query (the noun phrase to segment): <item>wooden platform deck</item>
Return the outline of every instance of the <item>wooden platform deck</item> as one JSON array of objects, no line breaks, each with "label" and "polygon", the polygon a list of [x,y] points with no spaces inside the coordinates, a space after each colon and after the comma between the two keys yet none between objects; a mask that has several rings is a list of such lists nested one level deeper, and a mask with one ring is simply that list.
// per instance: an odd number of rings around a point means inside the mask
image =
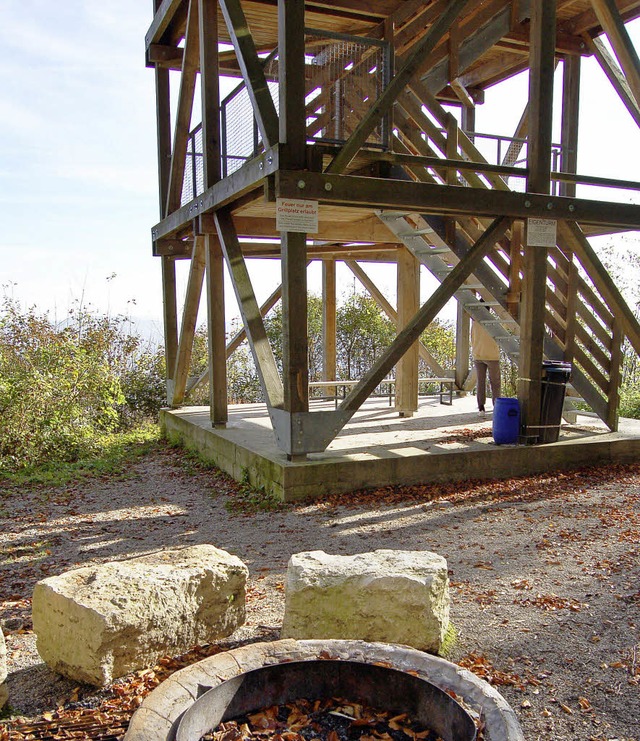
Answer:
[{"label": "wooden platform deck", "polygon": [[[491,411],[483,419],[477,415],[474,396],[454,397],[452,406],[440,404],[437,397],[421,397],[418,412],[410,419],[402,418],[381,398],[369,399],[323,454],[310,454],[305,462],[290,462],[276,445],[266,407],[260,404],[230,406],[230,421],[227,429],[211,429],[208,407],[190,407],[162,412],[161,421],[167,437],[195,451],[238,480],[248,480],[253,486],[262,487],[286,501],[315,498],[356,489],[427,482],[498,478],[530,474],[609,462],[634,462],[640,459],[640,420],[621,419],[618,432],[610,432],[603,423],[592,417],[578,416],[575,424],[562,424],[559,442],[538,446],[496,445],[493,440]],[[312,402],[312,410],[333,408],[332,402]]]}]

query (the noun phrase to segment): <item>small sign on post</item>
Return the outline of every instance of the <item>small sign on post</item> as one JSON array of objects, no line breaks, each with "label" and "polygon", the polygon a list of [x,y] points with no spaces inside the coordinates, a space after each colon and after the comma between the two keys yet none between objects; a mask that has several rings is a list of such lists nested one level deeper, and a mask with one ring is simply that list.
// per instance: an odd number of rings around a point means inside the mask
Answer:
[{"label": "small sign on post", "polygon": [[553,219],[535,218],[527,218],[527,238],[526,240],[527,246],[551,247],[555,247],[557,243],[557,220]]},{"label": "small sign on post", "polygon": [[299,199],[276,198],[276,228],[278,231],[293,232],[302,232],[314,234],[318,232],[318,201]]}]

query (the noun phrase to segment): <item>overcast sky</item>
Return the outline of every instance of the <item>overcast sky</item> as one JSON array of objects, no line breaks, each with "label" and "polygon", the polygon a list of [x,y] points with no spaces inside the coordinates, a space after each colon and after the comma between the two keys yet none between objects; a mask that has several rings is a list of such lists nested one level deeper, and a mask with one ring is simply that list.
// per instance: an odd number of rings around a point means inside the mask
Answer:
[{"label": "overcast sky", "polygon": [[[84,301],[101,311],[127,314],[161,323],[160,261],[151,256],[150,228],[158,220],[154,74],[144,66],[144,35],[151,21],[151,1],[111,0],[104,3],[87,0],[0,0],[0,42],[4,51],[0,93],[0,213],[2,217],[0,282],[3,292],[62,319],[75,301]],[[640,180],[640,139],[637,128],[612,91],[591,59],[583,66],[592,103],[582,96],[583,127],[579,172]],[[486,105],[478,110],[478,130],[511,135],[526,99],[526,84],[513,83],[503,95],[489,90]],[[257,287],[259,297],[269,295],[277,278],[274,269],[265,284]],[[640,49],[640,23],[630,26],[636,47]]]}]

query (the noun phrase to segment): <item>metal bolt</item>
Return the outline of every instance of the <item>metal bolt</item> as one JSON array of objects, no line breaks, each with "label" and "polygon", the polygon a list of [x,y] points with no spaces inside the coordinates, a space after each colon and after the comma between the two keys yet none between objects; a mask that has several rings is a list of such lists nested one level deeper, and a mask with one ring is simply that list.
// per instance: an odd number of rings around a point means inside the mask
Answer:
[{"label": "metal bolt", "polygon": [[325,190],[327,191],[331,191],[333,187],[332,183],[328,182],[326,182],[324,186]]},{"label": "metal bolt", "polygon": [[261,161],[259,164],[259,170],[263,170],[264,168],[264,163]]},{"label": "metal bolt", "polygon": [[568,207],[568,208],[570,212],[574,212],[575,210],[575,206],[572,204],[571,203]]},{"label": "metal bolt", "polygon": [[548,210],[552,210],[553,208],[554,207],[552,202],[548,202],[546,207],[547,207]]},{"label": "metal bolt", "polygon": [[527,200],[524,203],[525,208],[530,208],[531,206],[531,202]]},{"label": "metal bolt", "polygon": [[306,182],[303,180],[299,180],[297,184],[297,187],[300,189],[304,189],[306,186]]},{"label": "metal bolt", "polygon": [[267,159],[268,163],[271,164],[273,163],[273,157],[271,156],[270,155]]}]

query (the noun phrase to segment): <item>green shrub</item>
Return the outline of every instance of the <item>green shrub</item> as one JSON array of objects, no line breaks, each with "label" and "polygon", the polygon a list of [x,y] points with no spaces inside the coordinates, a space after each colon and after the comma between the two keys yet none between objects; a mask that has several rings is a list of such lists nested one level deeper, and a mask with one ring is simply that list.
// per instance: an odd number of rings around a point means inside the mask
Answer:
[{"label": "green shrub", "polygon": [[83,309],[72,309],[62,325],[55,325],[46,315],[40,314],[33,308],[23,309],[18,302],[5,297],[0,316],[0,469],[11,470],[48,461],[74,461],[95,451],[100,447],[100,437],[127,428],[153,416],[162,402],[164,388],[160,394],[161,379],[154,353],[144,348],[139,337],[130,331],[126,319],[98,315]]}]

